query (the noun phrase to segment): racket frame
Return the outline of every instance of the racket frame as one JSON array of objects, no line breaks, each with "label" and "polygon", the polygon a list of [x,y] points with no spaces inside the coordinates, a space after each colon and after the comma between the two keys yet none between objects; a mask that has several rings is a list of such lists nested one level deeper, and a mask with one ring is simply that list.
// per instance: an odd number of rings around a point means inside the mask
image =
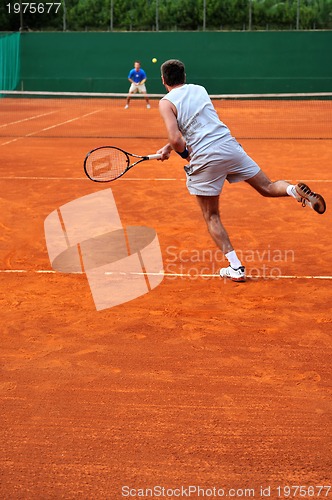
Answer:
[{"label": "racket frame", "polygon": [[[121,177],[129,170],[136,165],[144,161],[155,159],[160,159],[162,155],[161,154],[145,155],[143,156],[130,153],[118,147],[114,146],[101,146],[96,148],[95,148],[88,152],[84,160],[84,171],[87,177],[94,182],[111,182]],[[122,152],[126,157],[127,162],[127,166],[123,172],[115,177],[111,179],[98,179],[90,176],[88,172],[87,165],[90,155],[96,151],[103,149],[114,149]],[[135,162],[130,165],[130,157],[137,158],[139,160]]]}]

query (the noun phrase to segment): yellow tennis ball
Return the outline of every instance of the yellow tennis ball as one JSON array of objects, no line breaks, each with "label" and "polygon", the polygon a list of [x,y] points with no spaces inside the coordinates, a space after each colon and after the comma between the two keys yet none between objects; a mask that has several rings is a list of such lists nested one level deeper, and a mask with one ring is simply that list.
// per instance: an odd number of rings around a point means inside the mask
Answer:
[{"label": "yellow tennis ball", "polygon": [[155,63],[157,62],[157,58],[152,58],[152,62]]}]

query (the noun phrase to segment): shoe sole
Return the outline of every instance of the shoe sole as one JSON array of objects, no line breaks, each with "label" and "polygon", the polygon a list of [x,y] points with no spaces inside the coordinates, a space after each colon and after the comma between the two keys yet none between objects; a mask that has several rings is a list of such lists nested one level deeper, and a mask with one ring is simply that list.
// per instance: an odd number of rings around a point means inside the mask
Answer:
[{"label": "shoe sole", "polygon": [[237,278],[226,275],[220,275],[221,278],[226,278],[232,280],[230,281],[239,282],[245,282],[246,280],[246,276]]},{"label": "shoe sole", "polygon": [[301,183],[302,184],[298,184],[295,188],[297,193],[302,199],[306,200],[311,203],[313,210],[320,214],[323,214],[326,210],[326,204],[324,198],[319,194],[311,191],[309,187],[305,184]]},{"label": "shoe sole", "polygon": [[246,281],[246,277],[236,278],[234,278],[230,277],[231,280],[235,282],[244,282]]}]

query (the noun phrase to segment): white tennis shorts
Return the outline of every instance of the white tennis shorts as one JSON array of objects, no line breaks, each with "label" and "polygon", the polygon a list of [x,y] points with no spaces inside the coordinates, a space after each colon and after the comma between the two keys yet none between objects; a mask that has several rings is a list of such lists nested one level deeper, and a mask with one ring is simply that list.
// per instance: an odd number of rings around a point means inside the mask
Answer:
[{"label": "white tennis shorts", "polygon": [[[185,168],[187,176],[187,187],[191,195],[217,196],[221,193],[225,180],[232,183],[248,180],[254,176],[260,171],[260,167],[254,162],[235,139],[231,138],[214,145],[212,154],[205,153],[202,158],[198,157],[193,163]],[[202,165],[201,167],[198,162]]]},{"label": "white tennis shorts", "polygon": [[133,83],[132,83],[129,90],[129,93],[146,93],[146,87],[144,83],[142,84],[136,85]]}]

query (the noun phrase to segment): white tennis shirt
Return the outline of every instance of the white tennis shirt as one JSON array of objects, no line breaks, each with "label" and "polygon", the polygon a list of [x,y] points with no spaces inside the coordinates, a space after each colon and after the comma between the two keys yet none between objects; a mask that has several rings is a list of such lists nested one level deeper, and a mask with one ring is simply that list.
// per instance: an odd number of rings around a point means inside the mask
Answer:
[{"label": "white tennis shirt", "polygon": [[214,145],[218,140],[219,145],[221,141],[229,140],[231,138],[230,131],[226,125],[220,120],[217,113],[205,88],[199,85],[191,84],[184,84],[183,86],[174,88],[167,94],[162,99],[168,100],[176,107],[178,127],[186,141],[187,147],[191,147],[191,159],[190,164],[195,169],[212,160],[220,158],[219,153],[216,157]]}]

